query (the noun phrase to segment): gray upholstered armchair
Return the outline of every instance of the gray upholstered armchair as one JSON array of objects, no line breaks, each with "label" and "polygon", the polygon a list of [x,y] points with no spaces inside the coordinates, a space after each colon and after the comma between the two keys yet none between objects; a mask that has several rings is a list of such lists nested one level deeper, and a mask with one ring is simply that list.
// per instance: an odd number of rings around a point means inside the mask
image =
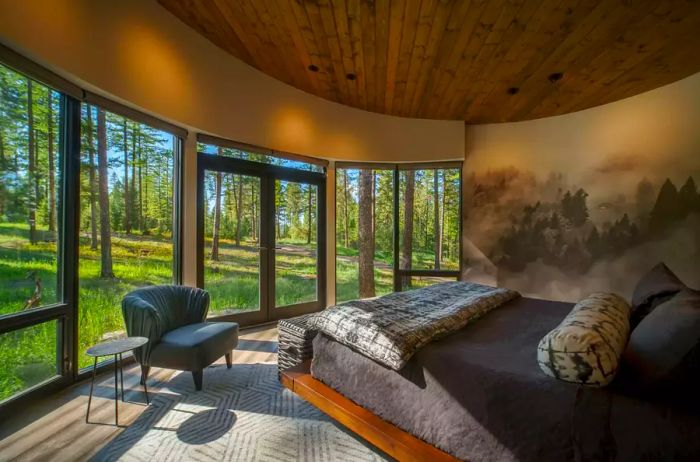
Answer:
[{"label": "gray upholstered armchair", "polygon": [[136,358],[141,365],[143,380],[146,380],[151,366],[187,371],[192,371],[196,390],[202,390],[203,369],[225,354],[227,366],[231,368],[231,353],[238,343],[238,324],[231,322],[206,322],[210,299],[208,292],[201,289],[183,286],[165,285],[148,287],[136,290],[126,295],[122,302],[122,310],[128,335],[148,337],[149,342],[134,352]]}]

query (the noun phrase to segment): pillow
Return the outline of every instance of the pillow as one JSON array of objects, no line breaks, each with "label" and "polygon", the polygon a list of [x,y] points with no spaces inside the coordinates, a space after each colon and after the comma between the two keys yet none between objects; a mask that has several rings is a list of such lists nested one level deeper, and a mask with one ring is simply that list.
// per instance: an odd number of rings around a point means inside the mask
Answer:
[{"label": "pillow", "polygon": [[621,356],[625,348],[630,329],[629,320],[631,309],[627,302],[621,297],[615,294],[601,293],[594,293],[580,301],[556,328],[547,334],[539,343],[537,357],[539,365],[545,374],[569,382],[593,386],[604,386],[611,382],[617,372]]},{"label": "pillow", "polygon": [[663,263],[659,263],[641,278],[634,290],[632,297],[632,315],[630,320],[632,328],[638,325],[655,307],[671,298],[686,287],[680,279]]},{"label": "pillow", "polygon": [[700,375],[700,292],[689,289],[684,289],[667,302],[660,305],[643,320],[632,333],[624,355],[625,367],[630,370],[637,381],[636,385],[640,388],[649,391],[656,389],[665,389],[670,391],[697,386],[697,380]]}]

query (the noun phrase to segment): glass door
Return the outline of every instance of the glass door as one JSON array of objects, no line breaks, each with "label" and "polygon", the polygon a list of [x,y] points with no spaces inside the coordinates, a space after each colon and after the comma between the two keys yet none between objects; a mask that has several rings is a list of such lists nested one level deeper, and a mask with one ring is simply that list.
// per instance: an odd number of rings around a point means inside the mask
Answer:
[{"label": "glass door", "polygon": [[210,293],[211,299],[209,317],[232,316],[244,317],[252,321],[261,319],[261,274],[263,250],[260,244],[260,207],[261,177],[218,171],[206,170],[204,176],[204,199],[203,206],[204,228],[204,288]]},{"label": "glass door", "polygon": [[255,324],[320,310],[325,306],[325,282],[322,269],[325,252],[324,174],[205,153],[199,153],[198,212],[198,236],[199,286],[209,291],[211,298],[209,317],[233,320],[243,325]]},{"label": "glass door", "polygon": [[311,308],[318,303],[320,290],[319,286],[318,223],[319,214],[318,205],[318,186],[308,183],[275,179],[275,223],[274,274],[274,302],[276,308],[288,311],[294,309],[303,311],[305,307]]}]

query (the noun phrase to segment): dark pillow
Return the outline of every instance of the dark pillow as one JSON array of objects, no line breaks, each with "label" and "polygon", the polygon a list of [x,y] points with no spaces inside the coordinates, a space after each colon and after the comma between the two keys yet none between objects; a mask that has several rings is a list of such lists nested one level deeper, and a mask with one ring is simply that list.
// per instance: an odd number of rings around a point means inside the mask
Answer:
[{"label": "dark pillow", "polygon": [[633,330],[655,307],[671,298],[682,290],[687,288],[679,278],[663,263],[659,263],[641,278],[634,290],[632,297],[632,311],[630,323]]},{"label": "dark pillow", "polygon": [[665,303],[659,305],[633,330],[623,357],[626,366],[636,380],[636,385],[640,390],[669,392],[673,393],[697,387],[697,381],[700,374],[700,292],[689,289],[684,289]]}]

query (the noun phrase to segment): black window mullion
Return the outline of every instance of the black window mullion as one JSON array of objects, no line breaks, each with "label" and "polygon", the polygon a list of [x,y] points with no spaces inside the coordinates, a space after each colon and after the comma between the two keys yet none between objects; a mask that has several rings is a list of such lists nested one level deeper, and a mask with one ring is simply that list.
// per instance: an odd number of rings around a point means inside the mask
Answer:
[{"label": "black window mullion", "polygon": [[174,175],[173,198],[173,232],[172,236],[173,244],[173,283],[180,286],[183,282],[183,266],[182,262],[183,248],[183,226],[184,226],[182,209],[184,196],[184,185],[183,181],[184,175],[184,140],[174,135],[174,144],[173,148],[174,156]]},{"label": "black window mullion", "polygon": [[399,199],[400,183],[400,173],[398,167],[394,166],[394,182],[393,186],[394,202],[394,218],[393,222],[394,226],[393,232],[394,236],[394,253],[393,257],[394,265],[394,291],[397,292],[401,291],[402,287],[401,280],[399,273],[400,258],[399,254],[400,242],[399,243],[400,235],[400,209],[399,211],[400,203]]},{"label": "black window mullion", "polygon": [[62,112],[60,136],[60,145],[63,153],[62,186],[60,217],[62,221],[61,228],[63,235],[59,252],[59,270],[61,275],[59,279],[59,285],[62,291],[61,298],[68,308],[68,312],[61,329],[63,374],[70,374],[74,379],[77,373],[78,337],[78,291],[79,223],[80,197],[79,193],[80,183],[80,136],[81,114],[80,101],[65,95],[61,98]]}]

